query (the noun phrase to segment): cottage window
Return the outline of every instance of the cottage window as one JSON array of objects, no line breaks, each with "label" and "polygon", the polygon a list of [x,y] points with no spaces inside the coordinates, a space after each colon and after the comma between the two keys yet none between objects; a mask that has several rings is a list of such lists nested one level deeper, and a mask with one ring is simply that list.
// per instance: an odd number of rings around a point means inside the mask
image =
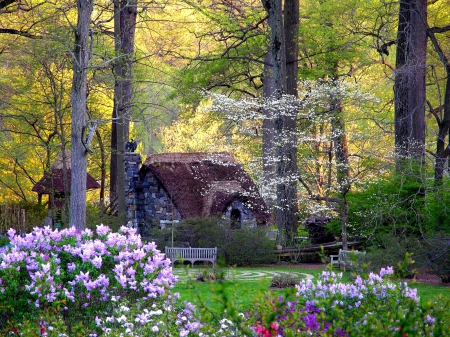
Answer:
[{"label": "cottage window", "polygon": [[241,214],[240,210],[236,209],[233,209],[231,212],[230,217],[230,221],[231,229],[237,229],[241,228]]}]

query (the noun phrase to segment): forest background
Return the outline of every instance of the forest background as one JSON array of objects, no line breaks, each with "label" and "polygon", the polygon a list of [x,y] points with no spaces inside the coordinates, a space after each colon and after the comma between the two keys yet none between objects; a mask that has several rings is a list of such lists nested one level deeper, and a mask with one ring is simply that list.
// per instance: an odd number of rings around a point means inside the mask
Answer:
[{"label": "forest background", "polygon": [[[5,213],[12,203],[31,210],[37,202],[37,195],[30,190],[62,152],[65,157],[73,150],[75,130],[82,137],[88,172],[101,183],[101,190],[88,193],[89,208],[101,213],[121,212],[123,170],[119,165],[125,142],[131,139],[137,140],[139,153],[214,151],[230,151],[256,181],[275,216],[273,225],[286,234],[286,240],[295,235],[299,223],[313,214],[332,218],[329,228],[338,239],[369,239],[375,245],[407,248],[418,243],[429,253],[429,261],[439,261],[449,253],[450,232],[448,171],[450,112],[449,18],[450,6],[446,0],[418,0],[403,2],[340,0],[311,1],[209,0],[140,1],[136,0],[84,1],[92,7],[86,9],[88,32],[84,40],[88,65],[77,70],[77,50],[73,44],[82,36],[79,32],[83,1],[0,0],[0,200]],[[77,73],[86,74],[84,99],[85,119],[74,129],[74,82]],[[431,247],[439,247],[434,254]]]}]

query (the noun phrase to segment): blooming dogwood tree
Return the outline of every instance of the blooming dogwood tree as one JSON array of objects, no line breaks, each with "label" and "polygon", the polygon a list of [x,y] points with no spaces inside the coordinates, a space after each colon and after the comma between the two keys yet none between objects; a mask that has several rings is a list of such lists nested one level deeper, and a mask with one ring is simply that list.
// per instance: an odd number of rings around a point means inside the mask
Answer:
[{"label": "blooming dogwood tree", "polygon": [[[298,165],[299,169],[295,172],[279,172],[270,179],[265,178],[262,189],[263,197],[274,200],[278,198],[277,208],[282,206],[285,201],[275,193],[277,184],[281,182],[289,184],[294,182],[300,186],[298,198],[304,205],[305,213],[312,214],[338,214],[341,219],[343,242],[346,238],[346,222],[348,211],[348,205],[346,195],[353,184],[371,172],[363,165],[370,153],[357,142],[365,142],[367,137],[362,136],[357,129],[353,128],[353,137],[348,138],[354,142],[348,145],[349,149],[345,152],[336,153],[334,148],[337,141],[346,132],[342,125],[341,115],[342,111],[337,112],[331,108],[333,102],[340,101],[341,110],[344,106],[354,110],[363,109],[365,104],[369,104],[375,100],[370,94],[360,92],[358,88],[351,84],[344,81],[338,83],[334,80],[328,81],[324,80],[316,81],[304,80],[299,83],[299,99],[293,96],[285,95],[278,99],[244,99],[236,100],[223,95],[212,93],[204,93],[213,102],[207,110],[219,114],[225,119],[235,121],[241,128],[241,132],[248,133],[254,128],[255,121],[259,121],[261,126],[266,118],[276,119],[276,115],[261,114],[261,111],[272,111],[288,115],[292,111],[298,111],[297,124],[296,135],[296,144]],[[293,141],[290,135],[281,133],[274,141],[281,144]],[[275,154],[271,159],[274,164],[283,159]]]}]

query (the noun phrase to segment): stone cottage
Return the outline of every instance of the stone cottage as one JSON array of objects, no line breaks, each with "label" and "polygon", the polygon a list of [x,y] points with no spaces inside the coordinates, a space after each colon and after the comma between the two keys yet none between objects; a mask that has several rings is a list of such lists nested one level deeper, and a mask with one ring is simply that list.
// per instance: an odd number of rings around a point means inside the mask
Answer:
[{"label": "stone cottage", "polygon": [[265,225],[269,220],[270,216],[255,184],[244,170],[229,153],[166,153],[150,155],[141,167],[141,158],[138,153],[128,152],[125,156],[127,194],[126,198],[127,206],[127,220],[144,233],[146,228],[163,228],[167,225],[185,218],[204,217],[218,215],[229,220],[233,228],[248,226]]}]

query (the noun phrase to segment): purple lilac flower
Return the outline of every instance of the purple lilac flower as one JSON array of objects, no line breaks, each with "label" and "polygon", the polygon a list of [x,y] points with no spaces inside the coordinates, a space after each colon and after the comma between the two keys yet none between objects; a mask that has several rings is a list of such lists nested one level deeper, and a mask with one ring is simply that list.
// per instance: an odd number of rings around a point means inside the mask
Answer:
[{"label": "purple lilac flower", "polygon": [[102,224],[100,225],[95,226],[97,227],[96,231],[99,236],[103,236],[107,235],[110,231],[110,228]]},{"label": "purple lilac flower", "polygon": [[430,324],[434,324],[436,319],[431,317],[430,315],[427,315],[425,319],[426,322]]},{"label": "purple lilac flower", "polygon": [[302,318],[306,324],[305,328],[308,330],[314,331],[319,329],[320,327],[315,314],[308,314],[302,317]]}]

